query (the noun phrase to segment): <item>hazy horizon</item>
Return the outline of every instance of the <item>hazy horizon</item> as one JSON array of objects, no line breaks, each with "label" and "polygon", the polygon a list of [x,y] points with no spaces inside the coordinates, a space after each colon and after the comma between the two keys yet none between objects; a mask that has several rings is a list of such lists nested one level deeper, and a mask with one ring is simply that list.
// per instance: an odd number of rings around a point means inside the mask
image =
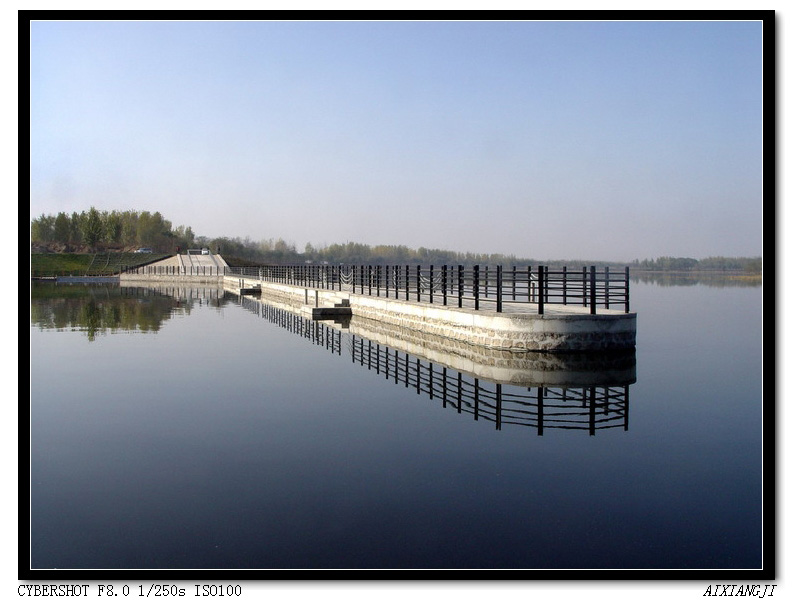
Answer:
[{"label": "hazy horizon", "polygon": [[614,262],[657,257],[762,257],[763,167],[762,138],[762,22],[740,22],[420,22],[133,22],[33,21],[30,28],[30,217],[89,209],[158,211],[175,226],[191,226],[196,235],[261,240],[280,237],[302,251],[307,241],[316,246],[354,242],[558,260],[591,259]]}]

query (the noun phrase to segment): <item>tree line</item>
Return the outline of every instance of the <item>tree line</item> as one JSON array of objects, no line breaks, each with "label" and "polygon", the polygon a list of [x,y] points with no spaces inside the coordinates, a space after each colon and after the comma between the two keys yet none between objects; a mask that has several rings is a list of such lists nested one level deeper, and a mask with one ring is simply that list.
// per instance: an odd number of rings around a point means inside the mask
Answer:
[{"label": "tree line", "polygon": [[762,257],[727,257],[719,256],[700,259],[681,257],[662,256],[654,259],[635,260],[630,264],[631,268],[643,271],[679,272],[694,271],[714,271],[758,273],[762,273]]},{"label": "tree line", "polygon": [[222,254],[241,258],[253,262],[272,264],[300,263],[323,264],[365,264],[369,265],[386,264],[515,264],[521,261],[513,255],[466,253],[421,247],[416,249],[401,245],[371,245],[354,242],[336,243],[321,246],[307,243],[301,253],[294,244],[280,239],[269,239],[258,241],[236,238],[217,238],[209,239],[200,237],[196,238],[209,248]]},{"label": "tree line", "polygon": [[[190,226],[175,227],[158,212],[138,211],[99,211],[92,206],[88,211],[39,216],[31,221],[31,242],[56,242],[64,245],[66,252],[71,247],[87,246],[92,249],[136,246],[151,247],[155,252],[172,253],[189,248],[207,247],[238,264],[293,264],[297,263],[330,264],[403,264],[522,265],[542,263],[554,268],[579,269],[592,264],[591,260],[538,260],[514,255],[462,252],[421,247],[416,249],[401,245],[371,245],[353,242],[318,245],[307,243],[301,252],[293,243],[273,238],[255,241],[250,238],[196,236]],[[599,265],[620,268],[627,266],[639,271],[721,271],[762,273],[762,257],[711,257],[702,259],[663,256],[658,258],[618,262],[597,261]]]},{"label": "tree line", "polygon": [[177,248],[186,248],[195,243],[195,235],[190,227],[180,226],[176,228],[158,212],[128,210],[124,211],[100,211],[93,207],[86,211],[68,213],[60,212],[56,215],[42,215],[31,221],[31,242],[36,243],[52,242],[64,245],[66,249],[76,247],[87,247],[95,250],[101,246],[105,248],[139,246],[156,248],[159,252],[175,252]]}]

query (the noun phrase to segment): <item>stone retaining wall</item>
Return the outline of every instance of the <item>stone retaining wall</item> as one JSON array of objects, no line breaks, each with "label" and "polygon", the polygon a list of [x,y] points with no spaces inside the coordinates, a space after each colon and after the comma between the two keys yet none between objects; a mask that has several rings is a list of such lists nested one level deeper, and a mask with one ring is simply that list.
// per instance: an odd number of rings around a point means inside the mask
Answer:
[{"label": "stone retaining wall", "polygon": [[567,352],[626,349],[635,347],[635,314],[604,315],[572,314],[561,315],[511,314],[444,307],[364,296],[351,295],[350,299],[353,315],[458,341],[494,349],[521,351]]}]

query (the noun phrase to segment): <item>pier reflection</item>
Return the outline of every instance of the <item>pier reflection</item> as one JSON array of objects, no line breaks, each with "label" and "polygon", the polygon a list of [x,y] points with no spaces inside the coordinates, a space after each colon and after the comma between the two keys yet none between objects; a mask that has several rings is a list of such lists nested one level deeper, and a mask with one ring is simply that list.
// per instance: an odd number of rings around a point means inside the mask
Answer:
[{"label": "pier reflection", "polygon": [[[338,355],[348,353],[352,361],[395,385],[403,386],[451,410],[491,424],[499,431],[505,426],[520,426],[534,429],[539,436],[552,429],[581,430],[593,435],[598,431],[608,429],[629,430],[629,386],[636,381],[635,350],[598,354],[551,354],[534,352],[518,353],[485,349],[468,345],[458,346],[446,339],[417,332],[384,330],[380,324],[352,317],[340,322],[317,321],[301,315],[297,307],[239,296],[240,305],[264,319]],[[377,337],[389,339],[386,344]]]},{"label": "pier reflection", "polygon": [[534,427],[541,436],[546,429],[585,429],[593,436],[598,429],[616,428],[628,430],[629,404],[628,385],[572,387],[547,387],[525,388],[483,380],[445,366],[440,366],[369,340],[352,336],[350,347],[353,362],[361,365],[392,381],[442,402],[444,408],[448,407],[460,413],[468,413],[476,420],[491,421],[499,431],[504,424]]}]

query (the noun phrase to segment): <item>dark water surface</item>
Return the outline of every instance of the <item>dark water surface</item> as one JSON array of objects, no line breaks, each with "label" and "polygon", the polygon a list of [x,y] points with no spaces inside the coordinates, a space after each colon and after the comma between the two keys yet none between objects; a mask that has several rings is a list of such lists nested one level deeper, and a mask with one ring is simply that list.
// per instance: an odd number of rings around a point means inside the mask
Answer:
[{"label": "dark water surface", "polygon": [[[543,423],[538,422],[537,386],[497,384],[450,368],[420,360],[417,373],[432,377],[433,396],[412,384],[413,359],[386,347],[338,329],[327,329],[212,288],[122,289],[116,286],[34,286],[31,307],[31,567],[35,569],[513,568],[522,569],[758,569],[762,567],[762,287],[672,285],[634,281],[630,306],[638,313],[637,347],[628,384],[544,388]],[[481,384],[476,403],[453,396],[458,380],[466,386]],[[437,394],[445,381],[450,393],[446,403]],[[553,407],[564,406],[567,415],[555,421]],[[594,388],[594,410],[587,396]]]}]

